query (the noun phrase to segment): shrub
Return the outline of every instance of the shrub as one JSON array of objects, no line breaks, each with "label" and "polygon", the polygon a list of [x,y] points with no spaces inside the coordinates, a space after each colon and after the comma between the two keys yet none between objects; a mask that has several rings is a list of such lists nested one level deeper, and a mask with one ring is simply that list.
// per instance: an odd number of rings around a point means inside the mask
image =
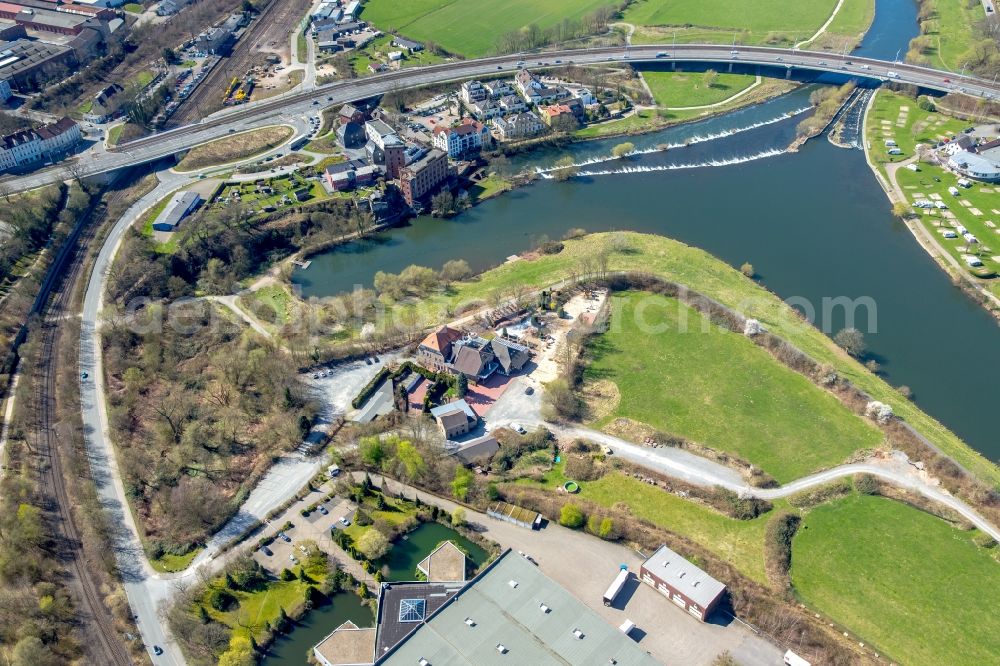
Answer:
[{"label": "shrub", "polygon": [[451,521],[452,525],[457,527],[465,524],[466,520],[466,512],[464,508],[460,507],[456,507],[451,514]]},{"label": "shrub", "polygon": [[791,549],[793,538],[799,526],[801,519],[798,515],[791,513],[782,513],[774,517],[768,524],[766,532],[765,553],[768,574],[774,583],[782,587],[788,587],[789,583],[788,576],[790,570],[792,553]]},{"label": "shrub", "polygon": [[580,507],[571,503],[567,503],[561,508],[559,523],[564,526],[573,529],[577,529],[584,525],[586,518],[584,513]]},{"label": "shrub", "polygon": [[858,474],[854,476],[854,487],[857,492],[864,495],[875,495],[879,493],[879,482],[877,478],[870,474]]},{"label": "shrub", "polygon": [[225,589],[214,588],[209,592],[208,599],[209,604],[216,610],[224,613],[238,603],[237,598]]},{"label": "shrub", "polygon": [[296,576],[292,571],[287,568],[283,568],[279,575],[280,580],[287,582],[295,580]]},{"label": "shrub", "polygon": [[741,265],[740,270],[742,274],[749,278],[752,278],[756,275],[754,267],[751,263],[746,262]]},{"label": "shrub", "polygon": [[369,529],[357,540],[357,549],[366,557],[370,560],[377,560],[386,554],[390,547],[389,541],[382,533],[375,529]]},{"label": "shrub", "polygon": [[560,253],[564,248],[564,244],[559,241],[547,241],[538,248],[543,254],[552,255]]}]

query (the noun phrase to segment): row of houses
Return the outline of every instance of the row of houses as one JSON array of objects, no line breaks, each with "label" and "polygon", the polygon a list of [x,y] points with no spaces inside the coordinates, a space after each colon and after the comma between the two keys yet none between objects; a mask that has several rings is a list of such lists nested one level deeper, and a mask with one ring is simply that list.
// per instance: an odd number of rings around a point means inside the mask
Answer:
[{"label": "row of houses", "polygon": [[53,160],[74,147],[82,138],[81,131],[77,123],[67,116],[56,122],[37,129],[21,130],[0,138],[0,172],[19,167],[31,165],[44,161]]}]

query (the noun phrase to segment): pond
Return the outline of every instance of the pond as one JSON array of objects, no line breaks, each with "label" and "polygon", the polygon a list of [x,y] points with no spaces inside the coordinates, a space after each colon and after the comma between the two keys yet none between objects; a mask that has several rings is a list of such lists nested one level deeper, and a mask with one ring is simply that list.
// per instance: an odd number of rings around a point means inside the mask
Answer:
[{"label": "pond", "polygon": [[442,541],[451,540],[466,552],[477,567],[483,564],[488,557],[488,553],[482,548],[453,529],[437,522],[425,522],[405,536],[396,540],[384,561],[389,570],[387,579],[391,581],[411,581],[415,579],[416,566],[422,560]]},{"label": "pond", "polygon": [[362,602],[360,598],[352,592],[339,592],[333,596],[328,604],[315,608],[296,624],[294,629],[288,634],[277,639],[272,645],[266,657],[260,662],[265,666],[304,666],[308,663],[307,656],[312,648],[343,622],[350,620],[360,627],[369,627],[374,625],[374,614],[370,607]]}]

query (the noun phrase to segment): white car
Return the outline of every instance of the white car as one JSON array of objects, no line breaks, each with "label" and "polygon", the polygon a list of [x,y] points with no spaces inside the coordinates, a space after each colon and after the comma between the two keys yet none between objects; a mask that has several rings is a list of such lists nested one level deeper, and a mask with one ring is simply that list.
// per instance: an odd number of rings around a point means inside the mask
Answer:
[{"label": "white car", "polygon": [[511,429],[520,434],[526,434],[526,431],[524,427],[517,423],[512,423],[510,427],[511,427]]},{"label": "white car", "polygon": [[338,521],[342,526],[347,527],[351,525],[351,521],[345,516],[342,516]]}]

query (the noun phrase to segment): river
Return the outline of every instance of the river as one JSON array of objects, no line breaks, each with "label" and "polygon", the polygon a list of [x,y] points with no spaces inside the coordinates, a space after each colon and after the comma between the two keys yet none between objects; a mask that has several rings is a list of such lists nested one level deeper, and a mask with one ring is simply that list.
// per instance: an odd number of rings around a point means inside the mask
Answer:
[{"label": "river", "polygon": [[[627,229],[666,235],[706,250],[734,266],[751,261],[767,287],[786,299],[803,299],[817,306],[829,297],[872,298],[877,305],[877,321],[869,322],[863,309],[854,324],[866,333],[868,346],[890,384],[911,386],[917,403],[990,459],[1000,461],[1000,444],[990,416],[995,405],[995,378],[1000,377],[1000,330],[989,314],[958,290],[891,213],[889,203],[871,173],[861,151],[837,149],[824,140],[811,141],[797,154],[780,153],[792,138],[799,117],[784,117],[805,107],[809,87],[783,97],[718,118],[628,139],[640,149],[695,140],[691,146],[583,166],[583,176],[562,183],[547,179],[492,200],[448,221],[421,216],[408,226],[313,258],[310,268],[293,275],[307,297],[328,295],[371,283],[376,270],[396,272],[413,263],[439,268],[448,259],[465,258],[475,270],[485,269],[530,246],[540,237],[558,238],[571,227],[590,230]],[[914,0],[878,0],[875,21],[857,54],[892,59],[917,32]],[[607,155],[620,138],[575,145],[567,149],[539,151],[517,160],[544,168],[566,153],[580,163]],[[820,324],[832,333],[844,325],[842,311]]]}]

